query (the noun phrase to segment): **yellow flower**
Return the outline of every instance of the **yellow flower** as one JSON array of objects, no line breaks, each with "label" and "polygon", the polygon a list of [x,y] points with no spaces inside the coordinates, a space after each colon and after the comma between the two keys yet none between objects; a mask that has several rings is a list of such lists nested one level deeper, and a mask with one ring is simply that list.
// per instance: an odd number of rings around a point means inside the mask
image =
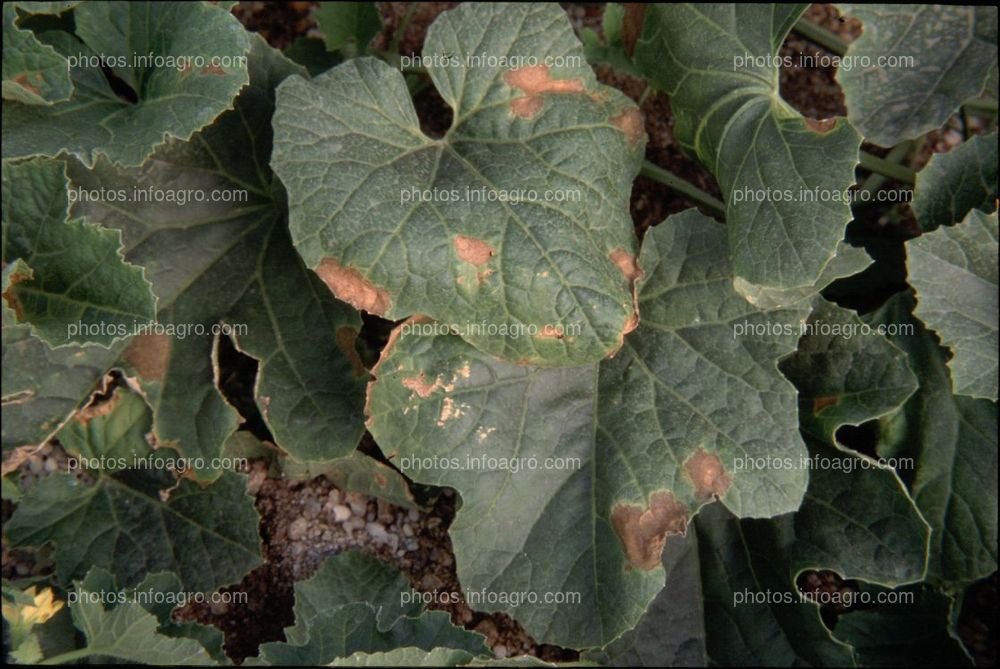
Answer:
[{"label": "yellow flower", "polygon": [[54,600],[53,592],[49,587],[39,593],[33,585],[23,593],[33,599],[33,604],[19,604],[4,602],[2,615],[11,625],[22,624],[29,628],[34,625],[44,623],[53,617],[63,607],[63,601]]}]

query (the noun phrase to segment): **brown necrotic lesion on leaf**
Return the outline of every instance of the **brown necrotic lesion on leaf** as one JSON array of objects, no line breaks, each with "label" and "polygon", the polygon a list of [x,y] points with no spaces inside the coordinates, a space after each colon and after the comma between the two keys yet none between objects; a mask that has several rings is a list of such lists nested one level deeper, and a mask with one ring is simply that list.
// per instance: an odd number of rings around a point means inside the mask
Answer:
[{"label": "brown necrotic lesion on leaf", "polygon": [[732,482],[732,477],[727,473],[721,460],[717,455],[708,453],[704,448],[700,448],[684,462],[684,469],[694,487],[696,496],[703,499],[708,499],[714,496],[721,497],[729,488]]},{"label": "brown necrotic lesion on leaf", "polygon": [[[33,94],[40,96],[41,94],[41,89],[30,82],[26,73],[22,73],[13,80],[19,86],[27,90]],[[39,80],[41,76],[36,74]]]},{"label": "brown necrotic lesion on leaf", "polygon": [[385,289],[376,286],[362,276],[356,269],[342,266],[338,261],[332,258],[324,258],[315,270],[318,276],[323,280],[338,299],[351,305],[358,309],[377,315],[384,315],[389,308],[391,301],[388,293]]},{"label": "brown necrotic lesion on leaf", "polygon": [[818,397],[813,399],[813,414],[817,415],[826,407],[838,405],[840,401],[840,397],[836,396],[826,396],[824,397]]},{"label": "brown necrotic lesion on leaf", "polygon": [[660,565],[662,552],[667,536],[674,534],[682,534],[686,531],[688,516],[688,508],[669,491],[656,491],[650,496],[648,509],[632,504],[618,504],[612,510],[611,519],[613,527],[621,542],[629,564],[643,571],[650,571]]},{"label": "brown necrotic lesion on leaf", "polygon": [[227,74],[225,70],[217,65],[211,64],[203,67],[201,71],[201,75],[205,75],[224,76]]},{"label": "brown necrotic lesion on leaf", "polygon": [[642,140],[645,133],[644,122],[642,114],[638,108],[630,107],[610,119],[610,122],[622,131],[625,135],[630,147],[635,147]]},{"label": "brown necrotic lesion on leaf", "polygon": [[582,82],[579,78],[566,79],[552,79],[549,66],[543,65],[535,65],[510,70],[504,74],[504,81],[511,87],[519,89],[525,94],[511,101],[511,109],[513,114],[521,118],[533,118],[544,105],[543,94],[550,93],[583,93],[585,89]]},{"label": "brown necrotic lesion on leaf", "polygon": [[454,242],[456,253],[459,259],[476,266],[481,266],[487,263],[491,259],[495,252],[494,247],[483,241],[475,238],[462,235],[456,235]]},{"label": "brown necrotic lesion on leaf", "polygon": [[129,345],[123,354],[124,358],[135,371],[143,381],[161,381],[165,378],[169,363],[172,345],[171,336],[158,334],[156,335],[137,335]]},{"label": "brown necrotic lesion on leaf", "polygon": [[365,376],[367,371],[357,352],[355,345],[358,336],[358,332],[355,328],[347,326],[342,326],[336,330],[336,342],[351,365],[355,377],[359,378]]},{"label": "brown necrotic lesion on leaf", "polygon": [[818,119],[805,118],[805,122],[808,129],[817,134],[825,134],[835,128],[838,121],[834,118]]},{"label": "brown necrotic lesion on leaf", "polygon": [[542,339],[563,339],[565,335],[564,332],[564,328],[560,325],[544,325],[534,337]]}]

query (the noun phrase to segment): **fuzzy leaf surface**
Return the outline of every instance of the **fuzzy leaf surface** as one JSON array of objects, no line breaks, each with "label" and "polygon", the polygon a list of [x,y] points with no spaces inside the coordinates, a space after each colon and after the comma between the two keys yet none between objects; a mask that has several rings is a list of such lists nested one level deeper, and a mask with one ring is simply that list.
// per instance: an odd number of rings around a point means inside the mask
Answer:
[{"label": "fuzzy leaf surface", "polygon": [[[423,133],[401,72],[375,59],[353,59],[310,81],[294,76],[278,90],[273,167],[289,190],[290,228],[297,250],[338,296],[360,308],[395,320],[421,313],[456,328],[462,337],[487,354],[549,367],[593,363],[621,347],[622,334],[635,324],[631,284],[637,245],[627,206],[632,181],[638,170],[645,138],[641,116],[633,103],[618,91],[598,83],[563,11],[555,5],[468,3],[441,14],[428,31],[422,54],[440,64],[427,69],[438,91],[453,111],[454,121],[444,136],[436,140]],[[554,57],[567,66],[515,65]],[[485,53],[494,60],[466,62]]]}]

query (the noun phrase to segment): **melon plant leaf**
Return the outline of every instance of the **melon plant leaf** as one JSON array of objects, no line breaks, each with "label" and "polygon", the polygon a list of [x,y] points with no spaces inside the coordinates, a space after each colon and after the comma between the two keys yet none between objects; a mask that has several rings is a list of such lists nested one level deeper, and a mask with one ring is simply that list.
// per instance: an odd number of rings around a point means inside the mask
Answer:
[{"label": "melon plant leaf", "polygon": [[48,105],[68,99],[73,89],[69,74],[69,62],[53,48],[38,41],[31,31],[19,28],[16,23],[17,15],[13,3],[3,3],[3,22],[2,96],[4,100],[12,100],[27,105]]},{"label": "melon plant leaf", "polygon": [[821,619],[818,606],[801,602],[795,583],[803,569],[830,568],[846,578],[857,578],[891,585],[916,582],[923,576],[929,530],[892,470],[874,465],[864,467],[860,458],[814,442],[810,450],[811,458],[825,458],[829,468],[812,469],[810,487],[800,511],[769,520],[740,520],[720,508],[705,509],[695,520],[702,575],[708,655],[715,664],[731,666],[761,665],[782,666],[804,663],[816,666],[854,666],[851,648],[833,638]]},{"label": "melon plant leaf", "polygon": [[[961,643],[947,631],[953,604],[952,598],[922,586],[913,586],[895,591],[897,597],[912,594],[913,600],[880,606],[870,610],[861,610],[842,617],[838,622],[834,632],[837,638],[852,645],[859,667],[894,667],[902,665],[917,667],[951,667],[974,666]],[[871,594],[886,593],[886,589],[875,586],[864,586]]]},{"label": "melon plant leaf", "polygon": [[984,93],[990,70],[997,62],[997,8],[988,6],[888,4],[840,4],[844,12],[863,21],[863,34],[849,46],[844,60],[853,66],[838,68],[837,78],[843,90],[849,118],[868,141],[888,147],[942,126],[964,101]]},{"label": "melon plant leaf", "polygon": [[131,600],[107,608],[103,602],[104,598],[119,596],[113,576],[100,568],[92,568],[84,579],[74,583],[78,600],[70,604],[74,624],[85,636],[85,646],[71,653],[73,659],[92,658],[107,661],[107,657],[132,663],[169,665],[212,665],[216,664],[201,644],[192,639],[170,637],[158,631],[160,620],[136,601]]},{"label": "melon plant leaf", "polygon": [[21,271],[4,291],[3,298],[14,311],[19,322],[31,324],[33,332],[52,347],[74,344],[94,343],[107,346],[124,337],[133,327],[151,322],[155,312],[155,299],[142,269],[127,262],[122,256],[121,235],[118,231],[104,229],[86,220],[67,220],[69,205],[65,167],[62,162],[36,159],[15,164],[3,162],[3,237],[2,258],[4,266],[20,258],[31,271],[31,276]]},{"label": "melon plant leaf", "polygon": [[424,611],[400,573],[371,557],[348,550],[327,559],[312,578],[295,584],[295,626],[286,629],[287,641],[262,644],[259,664],[288,665],[319,665],[360,652],[370,653],[390,651],[397,648],[414,647],[427,651],[437,648],[449,648],[475,655],[489,654],[482,636],[452,625],[447,613],[440,611]]},{"label": "melon plant leaf", "polygon": [[996,213],[989,216],[973,209],[959,225],[939,228],[907,242],[907,267],[910,283],[917,292],[916,315],[940,336],[943,344],[954,353],[949,363],[954,393],[997,400],[998,314],[998,217]]},{"label": "melon plant leaf", "polygon": [[799,392],[799,411],[802,429],[825,443],[834,444],[836,430],[843,425],[857,425],[897,410],[914,392],[918,386],[917,379],[909,367],[905,353],[859,318],[853,311],[841,308],[821,298],[817,298],[796,352],[781,364],[781,370],[795,385]]},{"label": "melon plant leaf", "polygon": [[915,468],[904,473],[916,504],[933,529],[927,581],[935,585],[958,587],[989,575],[997,569],[997,406],[995,402],[953,395],[947,365],[948,354],[912,314],[913,298],[907,294],[899,294],[868,319],[874,325],[910,325],[914,330],[889,337],[895,344],[906,352],[920,384],[919,389],[899,412],[883,421],[877,453],[884,458],[912,458]]},{"label": "melon plant leaf", "polygon": [[315,14],[318,31],[322,34],[327,51],[344,51],[348,56],[366,51],[369,43],[382,29],[381,19],[374,2],[320,2]]},{"label": "melon plant leaf", "polygon": [[[216,478],[222,471],[215,459],[227,437],[239,426],[239,414],[220,394],[217,387],[218,378],[217,355],[218,339],[210,336],[172,336],[164,334],[134,336],[117,364],[153,409],[153,435],[158,443],[175,449],[192,462],[190,468],[196,478],[207,480]],[[161,322],[170,322],[169,312],[160,312]]]},{"label": "melon plant leaf", "polygon": [[814,286],[835,254],[852,214],[844,194],[854,182],[854,169],[858,162],[861,137],[846,120],[811,121],[805,118],[779,97],[778,47],[806,5],[728,4],[655,4],[647,8],[642,38],[636,48],[635,61],[652,82],[668,93],[675,120],[674,137],[717,177],[724,197],[731,258],[736,276],[752,285],[786,290]]},{"label": "melon plant leaf", "polygon": [[998,192],[998,144],[997,133],[984,136],[975,136],[947,153],[933,155],[926,167],[917,173],[911,207],[923,232],[928,232],[942,225],[952,225],[963,220],[973,208],[989,214],[995,211]]},{"label": "melon plant leaf", "polygon": [[[138,165],[169,136],[185,141],[231,106],[235,95],[249,82],[245,60],[250,36],[228,10],[207,3],[165,2],[87,2],[74,7],[75,34],[50,30],[39,37],[64,57],[76,59],[69,72],[75,89],[69,100],[43,107],[4,100],[4,159],[38,155],[55,156],[63,152],[71,153],[89,166],[102,154],[115,163]],[[119,95],[101,68],[107,66],[117,82],[128,90]]]},{"label": "melon plant leaf", "polygon": [[[622,93],[598,83],[563,11],[556,5],[468,3],[441,14],[428,31],[422,54],[433,61],[427,71],[453,114],[453,124],[440,140],[423,134],[401,73],[375,59],[354,59],[310,81],[294,76],[279,88],[273,168],[288,188],[291,232],[298,252],[339,297],[366,311],[394,319],[421,313],[456,328],[475,347],[505,359],[550,366],[592,363],[617,350],[635,320],[631,281],[637,244],[627,209],[631,184],[640,164],[645,137],[640,112]],[[556,65],[517,65],[551,57]]]},{"label": "melon plant leaf", "polygon": [[[31,325],[17,322],[17,316],[5,299],[1,302],[3,351],[2,377],[3,399],[2,442],[4,451],[23,446],[38,446],[54,434],[95,389],[107,369],[120,354],[123,345],[117,343],[108,348],[94,344],[83,346],[66,346],[53,349],[33,334]],[[7,293],[13,283],[31,278],[32,271],[20,258],[3,268],[3,294]]]},{"label": "melon plant leaf", "polygon": [[[133,403],[118,401],[107,416],[98,419],[107,424],[93,431],[88,457],[97,459],[102,468],[90,470],[97,481],[84,486],[72,474],[56,473],[39,480],[25,494],[5,529],[9,541],[16,546],[39,546],[47,542],[55,543],[55,571],[62,584],[83,576],[92,565],[109,569],[122,587],[136,586],[149,572],[175,571],[188,592],[208,591],[236,581],[261,562],[257,529],[258,515],[245,491],[245,476],[226,471],[214,484],[203,487],[186,479],[176,481],[167,467],[175,456],[167,449],[152,449],[139,430],[130,429],[136,418]],[[125,433],[128,444],[107,437]]]},{"label": "melon plant leaf", "polygon": [[283,187],[268,170],[274,87],[289,74],[303,71],[254,36],[249,62],[252,84],[236,99],[235,108],[185,144],[171,143],[156,152],[140,169],[123,169],[102,161],[90,171],[76,163],[71,172],[73,184],[85,192],[184,192],[186,200],[129,202],[129,207],[101,198],[77,201],[77,210],[122,231],[128,259],[146,267],[159,301],[161,326],[172,326],[174,333],[140,336],[124,357],[153,404],[156,436],[192,456],[215,457],[236,425],[237,415],[220,397],[215,382],[216,357],[211,332],[221,330],[241,351],[260,361],[254,399],[279,447],[298,461],[326,462],[352,452],[362,435],[364,387],[368,377],[354,350],[354,339],[362,324],[357,313],[332,297],[319,279],[304,267],[287,236]]},{"label": "melon plant leaf", "polygon": [[657,595],[635,628],[626,632],[604,649],[587,653],[584,659],[594,661],[603,666],[707,666],[707,657],[705,643],[706,635],[697,536],[693,530],[684,535],[668,536],[663,553],[663,565],[666,576],[665,586]]},{"label": "melon plant leaf", "polygon": [[[798,431],[794,388],[777,370],[777,360],[794,349],[798,322],[808,315],[808,305],[766,312],[757,310],[732,289],[732,272],[726,260],[724,227],[691,209],[647,232],[640,261],[647,275],[639,282],[638,299],[644,321],[616,357],[593,366],[550,369],[505,363],[481,352],[454,335],[403,333],[384,351],[369,392],[369,430],[403,472],[418,482],[456,487],[464,500],[451,529],[460,580],[466,589],[509,592],[563,590],[581,593],[582,604],[560,606],[526,603],[509,610],[538,641],[576,647],[603,646],[634,625],[664,581],[659,553],[668,534],[683,532],[690,515],[715,495],[742,516],[771,516],[797,509],[807,484],[804,470],[732,472],[733,461],[750,453],[798,459],[806,454]],[[775,323],[780,333],[748,334],[738,341],[733,329]],[[558,552],[551,551],[551,536],[565,527],[586,528],[565,536]],[[483,470],[482,456],[500,459],[501,464]],[[548,458],[575,464],[544,468]]]},{"label": "melon plant leaf", "polygon": [[773,309],[797,304],[817,294],[836,280],[852,276],[863,271],[872,264],[872,259],[862,248],[854,247],[845,242],[841,242],[834,257],[824,269],[819,279],[812,285],[789,289],[782,289],[752,284],[739,277],[735,278],[733,284],[735,290],[741,294],[752,304],[762,309]]}]

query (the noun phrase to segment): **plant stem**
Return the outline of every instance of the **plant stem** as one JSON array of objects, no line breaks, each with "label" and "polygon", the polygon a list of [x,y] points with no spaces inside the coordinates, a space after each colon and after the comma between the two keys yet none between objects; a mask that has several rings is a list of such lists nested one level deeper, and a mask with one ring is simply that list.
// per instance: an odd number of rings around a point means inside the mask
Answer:
[{"label": "plant stem", "polygon": [[721,216],[725,216],[725,207],[724,203],[689,182],[658,166],[647,160],[643,162],[640,174],[657,182],[701,205]]},{"label": "plant stem", "polygon": [[38,665],[53,665],[62,664],[87,657],[94,654],[94,651],[88,647],[83,648],[53,656],[40,661]]},{"label": "plant stem", "polygon": [[[885,160],[890,163],[895,164],[901,163],[909,152],[914,148],[914,141],[904,141],[891,149]],[[874,193],[881,189],[888,180],[887,176],[874,172],[867,177],[858,190]],[[862,205],[873,202],[872,198],[860,198]]]},{"label": "plant stem", "polygon": [[846,54],[848,46],[839,36],[825,28],[805,19],[799,19],[793,27],[793,31],[812,42],[822,47],[835,55],[842,56]]},{"label": "plant stem", "polygon": [[397,60],[396,64],[398,67],[400,54],[398,52],[399,46],[406,32],[415,12],[417,3],[411,2],[407,7],[406,12],[394,31],[392,37],[388,50],[389,54]]},{"label": "plant stem", "polygon": [[915,172],[908,168],[894,163],[866,152],[862,151],[860,154],[860,166],[872,172],[883,175],[901,183],[912,185],[915,183]]}]

